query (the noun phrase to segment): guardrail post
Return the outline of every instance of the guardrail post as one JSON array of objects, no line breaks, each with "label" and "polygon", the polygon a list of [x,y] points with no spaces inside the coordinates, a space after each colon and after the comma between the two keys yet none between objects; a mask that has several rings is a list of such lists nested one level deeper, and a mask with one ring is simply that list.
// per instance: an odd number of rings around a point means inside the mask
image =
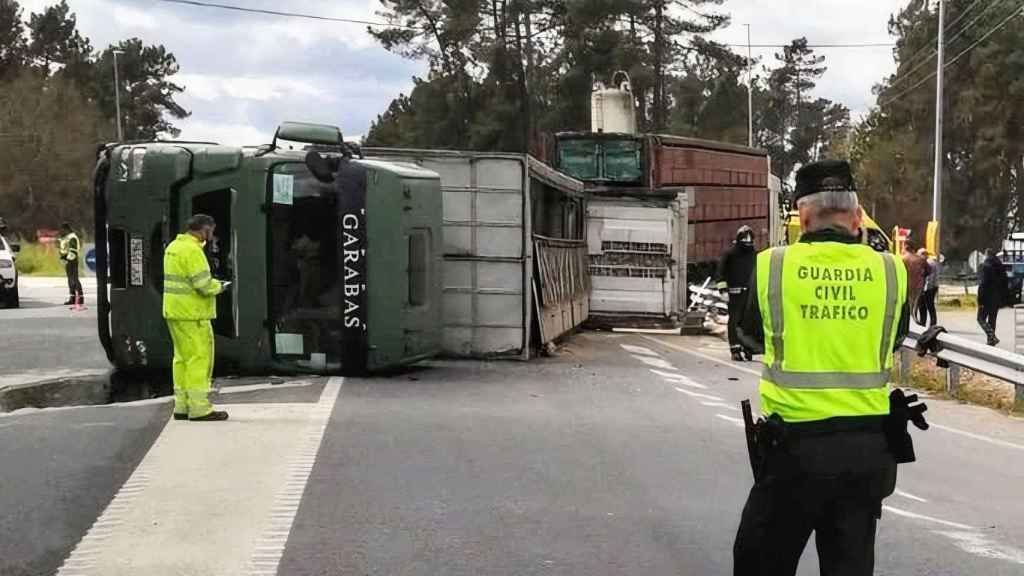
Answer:
[{"label": "guardrail post", "polygon": [[910,379],[910,372],[913,352],[909,350],[901,348],[898,353],[899,361],[898,376],[897,381],[902,384],[907,384]]},{"label": "guardrail post", "polygon": [[954,364],[950,364],[946,372],[946,393],[952,397],[955,397],[959,389],[961,372],[961,366]]},{"label": "guardrail post", "polygon": [[1024,354],[1024,304],[1018,304],[1014,306],[1014,324],[1015,328],[1014,333],[1014,352],[1018,354]]}]

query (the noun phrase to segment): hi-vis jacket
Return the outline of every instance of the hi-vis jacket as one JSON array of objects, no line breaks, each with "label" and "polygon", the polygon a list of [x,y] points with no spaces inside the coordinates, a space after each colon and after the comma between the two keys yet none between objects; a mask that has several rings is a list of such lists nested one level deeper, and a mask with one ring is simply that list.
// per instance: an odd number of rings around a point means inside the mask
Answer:
[{"label": "hi-vis jacket", "polygon": [[164,280],[163,315],[166,320],[208,320],[216,317],[216,295],[222,291],[221,283],[212,277],[207,260],[199,240],[190,234],[180,234],[166,248],[164,256]]},{"label": "hi-vis jacket", "polygon": [[798,244],[770,249],[759,254],[752,286],[755,295],[741,319],[740,329],[746,345],[764,353],[760,390],[763,414],[778,414],[785,422],[804,422],[851,416],[881,416],[889,413],[888,381],[894,349],[906,333],[909,317],[906,305],[907,273],[902,261],[887,253],[878,253],[854,238],[831,230],[805,235]]}]

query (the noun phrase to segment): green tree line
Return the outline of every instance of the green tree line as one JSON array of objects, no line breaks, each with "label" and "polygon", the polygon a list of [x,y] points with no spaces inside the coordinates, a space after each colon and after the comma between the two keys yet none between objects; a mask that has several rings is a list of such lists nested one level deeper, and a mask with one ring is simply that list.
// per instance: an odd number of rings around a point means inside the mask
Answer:
[{"label": "green tree line", "polygon": [[[372,125],[366,139],[367,145],[541,152],[545,133],[590,129],[590,96],[595,82],[609,82],[616,71],[625,69],[630,75],[639,130],[747,144],[747,90],[744,79],[749,61],[726,46],[711,41],[708,35],[730,24],[728,15],[716,11],[723,0],[381,0],[384,9],[378,14],[392,26],[368,30],[388,51],[429,62],[429,73],[415,80],[411,93],[397,97]],[[755,144],[770,150],[774,171],[786,181],[796,165],[832,155],[843,148],[851,120],[844,105],[810,95],[826,68],[823,57],[809,48],[805,38],[798,38],[780,51],[771,62],[760,63],[754,79]]]},{"label": "green tree line", "polygon": [[[1021,3],[997,0],[946,0],[946,61],[944,85],[942,233],[943,253],[962,260],[973,250],[996,246],[1008,232],[1021,230],[1024,220],[1024,120],[1024,25]],[[898,41],[894,53],[898,69],[876,86],[877,104],[852,135],[850,153],[860,177],[864,204],[888,227],[898,224],[912,229],[919,240],[932,213],[934,150],[936,39],[938,31],[937,2],[927,0],[910,0],[907,6],[889,20],[889,31]]]},{"label": "green tree line", "polygon": [[14,233],[30,239],[38,228],[57,228],[62,221],[71,221],[79,230],[92,228],[92,195],[90,179],[98,144],[116,140],[116,119],[113,74],[113,51],[118,49],[122,122],[125,140],[153,139],[162,134],[178,134],[171,121],[190,115],[174,99],[184,89],[167,79],[179,70],[174,56],[162,46],[147,45],[138,38],[126,39],[104,49],[96,49],[77,28],[76,18],[64,0],[43,9],[40,13],[28,13],[14,0],[0,0],[0,213]]}]

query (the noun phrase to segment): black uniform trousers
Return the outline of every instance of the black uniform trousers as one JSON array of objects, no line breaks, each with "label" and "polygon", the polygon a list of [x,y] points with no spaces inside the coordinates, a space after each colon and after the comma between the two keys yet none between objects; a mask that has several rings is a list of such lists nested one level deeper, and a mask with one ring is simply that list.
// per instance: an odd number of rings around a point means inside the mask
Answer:
[{"label": "black uniform trousers", "polygon": [[83,289],[79,277],[79,268],[77,259],[75,260],[65,262],[65,268],[70,295],[73,296],[83,296]]},{"label": "black uniform trousers", "polygon": [[730,348],[733,352],[743,349],[737,333],[737,327],[739,324],[740,318],[747,305],[747,298],[748,292],[747,288],[736,288],[730,287],[728,297],[728,318],[727,331]]},{"label": "black uniform trousers", "polygon": [[994,338],[996,333],[996,327],[999,310],[999,306],[995,304],[985,304],[979,303],[977,310],[977,321],[979,325],[990,339]]},{"label": "black uniform trousers", "polygon": [[734,576],[791,576],[796,573],[800,557],[812,532],[815,533],[821,576],[872,576],[874,564],[874,546],[877,522],[881,512],[881,501],[895,490],[896,464],[888,450],[885,435],[879,431],[848,431],[785,440],[787,445],[764,457],[761,475],[751,491],[743,511],[734,547]]},{"label": "black uniform trousers", "polygon": [[930,288],[923,291],[918,300],[918,316],[919,324],[930,327],[935,325],[937,321],[936,300],[938,288]]}]

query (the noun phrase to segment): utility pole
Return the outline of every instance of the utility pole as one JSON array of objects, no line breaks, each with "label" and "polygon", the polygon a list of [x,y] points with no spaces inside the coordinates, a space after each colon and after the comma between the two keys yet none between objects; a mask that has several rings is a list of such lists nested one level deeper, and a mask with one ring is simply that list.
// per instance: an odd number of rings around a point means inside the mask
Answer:
[{"label": "utility pole", "polygon": [[935,126],[935,157],[933,182],[933,214],[932,218],[936,231],[934,245],[935,256],[938,257],[939,251],[939,243],[938,229],[941,216],[941,204],[943,157],[943,101],[944,37],[945,6],[946,2],[943,0],[938,0],[939,15],[938,19],[936,97]]},{"label": "utility pole", "polygon": [[119,99],[119,85],[117,55],[125,52],[116,49],[112,51],[113,55],[114,80],[115,94],[115,103],[117,134],[118,142],[123,141],[123,137],[122,122]]},{"label": "utility pole", "polygon": [[747,31],[748,65],[747,69],[748,83],[748,146],[753,148],[754,142],[753,138],[752,99],[752,66],[751,45],[750,24],[745,24]]}]

